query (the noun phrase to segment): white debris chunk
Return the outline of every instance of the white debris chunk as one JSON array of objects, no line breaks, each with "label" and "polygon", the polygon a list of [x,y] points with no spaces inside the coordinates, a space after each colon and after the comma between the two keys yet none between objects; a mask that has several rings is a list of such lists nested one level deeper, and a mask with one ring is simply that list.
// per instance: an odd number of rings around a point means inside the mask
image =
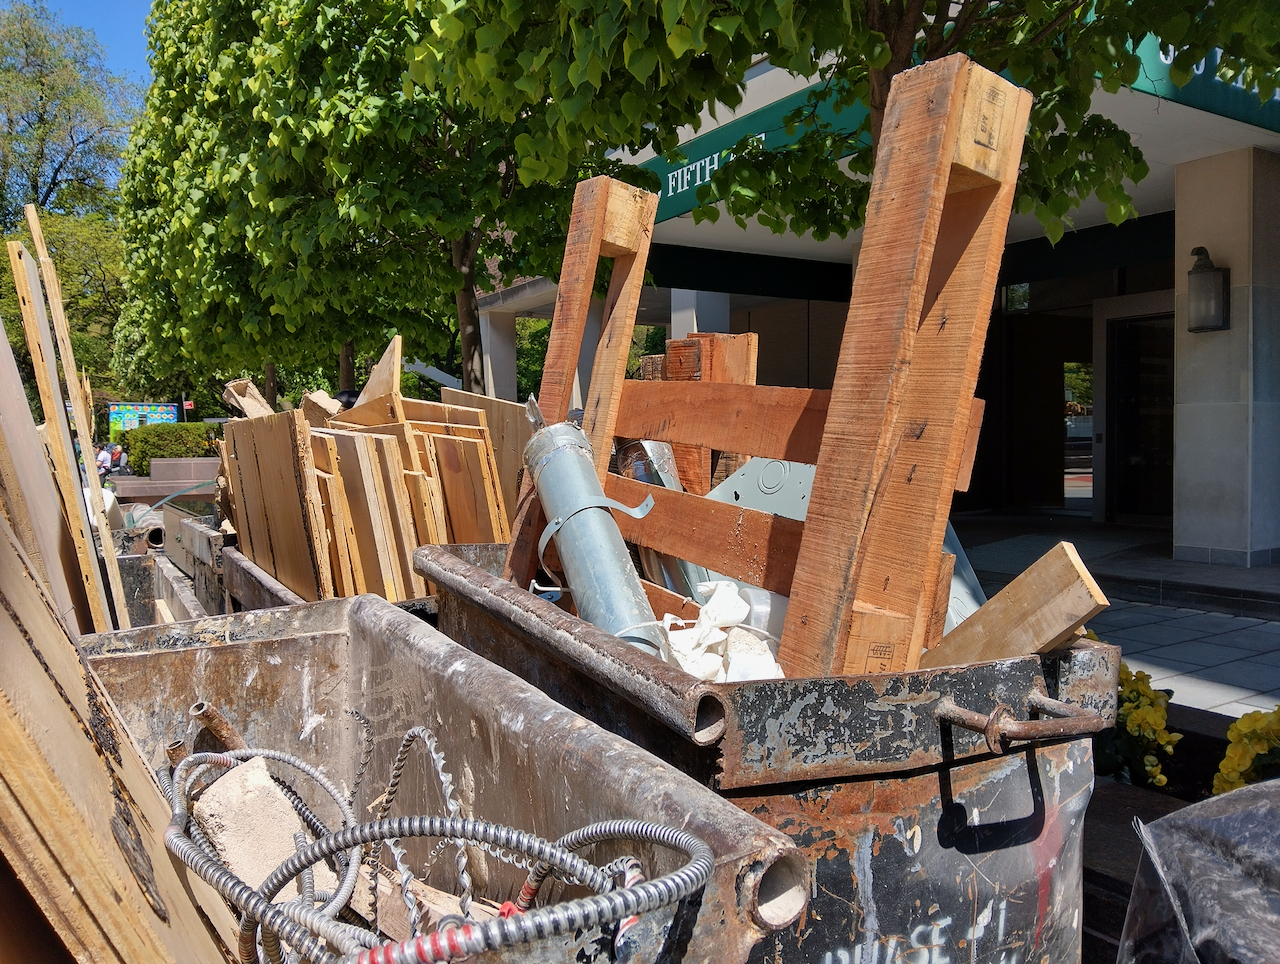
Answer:
[{"label": "white debris chunk", "polygon": [[[224,864],[242,880],[256,889],[268,875],[295,852],[293,833],[306,832],[301,820],[281,789],[273,782],[265,761],[259,756],[225,773],[203,792],[193,808],[193,816]],[[337,878],[322,861],[313,867],[315,890],[333,893],[337,888]],[[274,903],[283,903],[298,898],[300,890],[297,879],[284,887],[274,899]]]}]

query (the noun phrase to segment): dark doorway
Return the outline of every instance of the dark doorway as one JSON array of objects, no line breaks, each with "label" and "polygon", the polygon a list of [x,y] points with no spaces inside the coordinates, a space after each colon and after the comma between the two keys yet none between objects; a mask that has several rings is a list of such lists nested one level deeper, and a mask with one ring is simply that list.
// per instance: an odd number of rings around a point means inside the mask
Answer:
[{"label": "dark doorway", "polygon": [[1173,487],[1174,355],[1173,315],[1113,320],[1108,325],[1107,500],[1109,521],[1150,521],[1171,520]]}]

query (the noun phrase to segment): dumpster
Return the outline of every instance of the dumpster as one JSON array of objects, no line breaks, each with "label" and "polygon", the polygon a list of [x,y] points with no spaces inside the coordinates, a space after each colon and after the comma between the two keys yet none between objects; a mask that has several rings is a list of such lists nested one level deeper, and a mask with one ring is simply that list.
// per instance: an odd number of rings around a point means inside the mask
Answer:
[{"label": "dumpster", "polygon": [[717,684],[702,682],[437,547],[421,547],[414,556],[418,572],[437,586],[438,626],[450,638],[529,681],[561,703],[666,760],[743,809],[790,836],[807,856],[808,907],[798,922],[754,948],[752,960],[849,964],[963,961],[1015,964],[1079,960],[1080,947],[1083,819],[1094,781],[1089,734],[1115,723],[1118,648],[1084,640],[1054,654],[909,673]]},{"label": "dumpster", "polygon": [[[170,743],[194,736],[187,709],[198,701],[221,709],[251,747],[279,749],[318,769],[336,786],[359,784],[352,810],[363,816],[382,794],[403,736],[413,727],[428,726],[449,769],[463,816],[529,831],[551,841],[597,820],[640,819],[687,831],[710,846],[715,864],[706,887],[672,906],[641,915],[636,933],[643,937],[637,961],[745,961],[754,945],[801,915],[807,895],[803,856],[790,840],[643,750],[587,721],[508,672],[447,639],[421,619],[377,597],[362,596],[82,637],[84,652],[148,762],[161,768]],[[482,952],[476,961],[612,961],[608,929],[596,926],[526,945]],[[493,849],[470,847],[468,869],[477,895],[496,903],[517,898],[529,868],[510,865]],[[403,772],[393,815],[445,814],[439,783],[430,763],[417,756]],[[685,855],[653,843],[595,844],[595,864],[628,852],[639,858],[650,880],[681,868]],[[409,867],[429,867],[426,884],[457,894],[455,861],[435,858],[434,839],[406,837],[402,841]],[[236,947],[236,921],[216,897],[201,904],[228,947]],[[550,879],[542,889],[548,904],[582,895],[582,890]],[[334,803],[321,799],[305,800],[329,827],[337,826]],[[350,710],[361,712],[371,726],[372,756],[362,765],[366,742]]]}]

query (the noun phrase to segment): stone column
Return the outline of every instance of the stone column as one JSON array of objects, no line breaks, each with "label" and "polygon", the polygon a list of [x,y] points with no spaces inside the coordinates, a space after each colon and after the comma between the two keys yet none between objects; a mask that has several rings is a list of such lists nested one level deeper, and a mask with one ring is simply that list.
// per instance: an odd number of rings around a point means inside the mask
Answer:
[{"label": "stone column", "polygon": [[515,311],[481,311],[480,319],[483,370],[486,394],[490,397],[516,401],[516,346]]},{"label": "stone column", "polygon": [[[1175,382],[1174,559],[1249,567],[1280,562],[1280,156],[1257,148],[1247,148],[1180,164],[1175,169]],[[1187,331],[1187,272],[1195,262],[1190,252],[1196,246],[1206,247],[1216,266],[1230,268],[1230,330],[1214,332]]]},{"label": "stone column", "polygon": [[692,332],[729,332],[729,294],[673,288],[671,292],[671,338],[677,340],[687,338]]}]

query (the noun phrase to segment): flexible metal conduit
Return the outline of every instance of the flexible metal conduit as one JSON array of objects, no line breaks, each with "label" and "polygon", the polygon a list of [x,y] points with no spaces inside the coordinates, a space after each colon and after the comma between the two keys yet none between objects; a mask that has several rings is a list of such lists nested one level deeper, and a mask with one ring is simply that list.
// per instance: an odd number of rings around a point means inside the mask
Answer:
[{"label": "flexible metal conduit", "polygon": [[[518,830],[468,818],[419,816],[382,819],[326,834],[289,857],[254,891],[188,836],[190,783],[202,767],[229,768],[256,756],[284,763],[315,779],[339,804],[346,824],[354,821],[340,793],[311,766],[278,751],[249,749],[219,754],[199,754],[188,757],[176,768],[172,783],[162,775],[173,811],[164,836],[166,848],[242,912],[250,933],[261,929],[263,954],[272,961],[282,961],[281,941],[315,964],[377,964],[390,961],[444,961],[510,945],[612,923],[674,903],[705,885],[713,870],[713,856],[708,845],[687,832],[642,821],[615,821],[583,828],[567,837],[577,848],[599,839],[626,839],[673,848],[688,855],[688,863],[670,875],[614,890],[611,868],[596,867],[562,846]],[[359,864],[358,856],[365,845],[392,838],[421,836],[460,840],[522,852],[557,874],[597,892],[592,896],[510,917],[452,928],[397,943],[379,943],[373,933],[333,919],[350,898]],[[273,906],[270,900],[287,883],[318,862],[347,851],[350,863],[337,892],[319,911],[298,901]],[[244,964],[258,960],[252,936],[246,948],[243,925],[239,951]]]}]

